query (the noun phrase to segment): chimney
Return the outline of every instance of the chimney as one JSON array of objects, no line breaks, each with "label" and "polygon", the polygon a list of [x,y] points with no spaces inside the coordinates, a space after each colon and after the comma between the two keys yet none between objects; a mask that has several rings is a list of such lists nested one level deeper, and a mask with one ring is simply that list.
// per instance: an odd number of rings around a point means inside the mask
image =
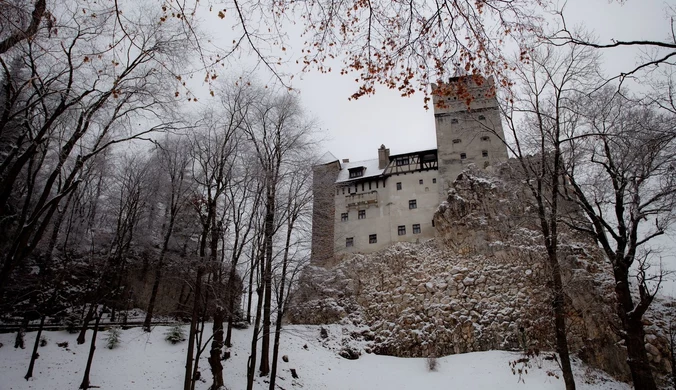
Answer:
[{"label": "chimney", "polygon": [[384,143],[378,150],[379,169],[383,169],[387,166],[389,162],[390,150],[387,148],[385,148]]},{"label": "chimney", "polygon": [[350,160],[348,159],[343,159],[342,162],[345,163],[349,163]]}]

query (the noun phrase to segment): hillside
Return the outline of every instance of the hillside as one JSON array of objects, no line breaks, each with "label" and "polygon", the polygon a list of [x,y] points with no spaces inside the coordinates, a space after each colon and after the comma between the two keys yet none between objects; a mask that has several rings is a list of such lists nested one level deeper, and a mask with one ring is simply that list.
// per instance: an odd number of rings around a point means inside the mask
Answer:
[{"label": "hillside", "polygon": [[[328,327],[328,337],[321,340],[319,326],[290,326],[285,328],[281,343],[281,353],[289,357],[289,363],[280,362],[279,389],[337,390],[404,389],[456,389],[555,390],[565,388],[562,380],[556,378],[557,370],[552,362],[543,360],[541,369],[535,363],[521,379],[512,373],[508,363],[519,358],[520,354],[495,351],[454,355],[439,358],[437,372],[428,371],[425,359],[401,358],[364,354],[357,360],[348,360],[338,356],[337,351],[343,341],[343,327],[336,325]],[[173,345],[163,340],[166,327],[156,327],[150,335],[137,328],[121,331],[121,345],[112,350],[105,348],[106,332],[100,332],[91,377],[92,384],[104,389],[117,390],[181,389],[186,343]],[[23,379],[29,358],[30,351],[12,348],[13,334],[0,334],[0,342],[5,345],[0,349],[0,390],[49,389],[76,389],[82,379],[89,343],[77,346],[75,336],[64,332],[46,332],[47,345],[40,348],[34,379],[27,381]],[[251,334],[249,330],[235,330],[231,359],[225,362],[225,381],[229,390],[245,389],[246,353]],[[630,388],[576,361],[575,370],[580,389],[605,389],[621,390]],[[208,381],[198,383],[198,390],[206,390],[209,386],[209,368],[201,371]],[[257,377],[256,389],[267,389],[267,383]],[[289,368],[296,368],[299,378],[291,379]],[[55,344],[68,341],[68,348],[64,349]],[[199,364],[202,368],[209,367],[204,357]],[[32,340],[34,333],[27,333],[27,340]]]}]

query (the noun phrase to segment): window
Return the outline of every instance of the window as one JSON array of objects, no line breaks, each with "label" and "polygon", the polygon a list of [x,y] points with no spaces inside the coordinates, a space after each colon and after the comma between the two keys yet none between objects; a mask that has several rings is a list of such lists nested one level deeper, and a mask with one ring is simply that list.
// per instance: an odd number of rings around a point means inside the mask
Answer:
[{"label": "window", "polygon": [[399,226],[398,227],[398,234],[399,236],[406,235],[406,227],[405,225],[401,225]]},{"label": "window", "polygon": [[350,178],[354,178],[363,176],[364,172],[364,167],[355,167],[357,168],[352,168],[348,169]]},{"label": "window", "polygon": [[409,164],[409,158],[407,157],[396,158],[396,166],[410,165]]},{"label": "window", "polygon": [[413,224],[412,226],[413,234],[419,234],[421,233],[420,224]]},{"label": "window", "polygon": [[349,214],[347,213],[341,213],[341,221],[343,222],[348,221],[348,218]]},{"label": "window", "polygon": [[490,137],[488,136],[483,136],[479,139],[483,142],[490,142]]},{"label": "window", "polygon": [[465,158],[466,160],[467,155],[466,157],[466,153],[460,153],[460,159],[464,160]]},{"label": "window", "polygon": [[372,188],[372,182],[367,183],[369,184],[369,190],[373,189]]},{"label": "window", "polygon": [[437,181],[437,179],[435,178],[432,179],[433,184],[435,184]]},{"label": "window", "polygon": [[351,194],[351,187],[348,187],[348,194]]},{"label": "window", "polygon": [[409,209],[416,209],[417,207],[417,200],[413,199],[415,200],[409,200]]},{"label": "window", "polygon": [[396,189],[398,190],[402,190],[402,184],[401,182],[397,182],[396,185]]},{"label": "window", "polygon": [[432,227],[435,227],[435,223],[433,219],[432,222]]},{"label": "window", "polygon": [[419,182],[420,185],[423,185],[423,179],[420,179]]},{"label": "window", "polygon": [[366,190],[365,189],[365,185],[366,184],[362,183],[362,191]]},{"label": "window", "polygon": [[347,237],[346,240],[346,247],[353,247],[354,245],[354,241],[353,237]]},{"label": "window", "polygon": [[358,219],[365,219],[365,210],[359,210],[358,213]]},{"label": "window", "polygon": [[479,115],[478,118],[480,120],[484,120],[486,119],[484,115]]},{"label": "window", "polygon": [[452,142],[453,144],[457,144],[462,142],[461,139],[453,139]]},{"label": "window", "polygon": [[482,150],[482,157],[488,157],[488,151],[486,150]]},{"label": "window", "polygon": [[437,158],[437,155],[432,153],[428,154],[423,155],[422,160],[424,162],[436,162]]},{"label": "window", "polygon": [[370,234],[369,237],[369,244],[372,244],[377,243],[377,234]]},{"label": "window", "polygon": [[458,119],[456,118],[452,118],[451,121],[452,124],[456,124],[458,123]]}]

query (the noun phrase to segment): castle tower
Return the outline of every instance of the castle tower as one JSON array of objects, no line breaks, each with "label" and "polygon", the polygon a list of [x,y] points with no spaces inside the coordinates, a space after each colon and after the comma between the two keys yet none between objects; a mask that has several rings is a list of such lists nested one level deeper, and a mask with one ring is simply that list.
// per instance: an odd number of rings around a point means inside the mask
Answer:
[{"label": "castle tower", "polygon": [[341,169],[340,162],[330,153],[325,153],[313,167],[313,196],[312,236],[311,257],[313,264],[322,265],[334,258],[334,225],[335,203],[335,181]]},{"label": "castle tower", "polygon": [[439,165],[439,193],[441,201],[445,200],[451,184],[469,164],[474,164],[478,167],[485,168],[498,162],[507,160],[508,156],[507,149],[503,142],[504,138],[499,109],[492,78],[487,80],[480,76],[462,76],[451,78],[448,84],[432,85]]}]

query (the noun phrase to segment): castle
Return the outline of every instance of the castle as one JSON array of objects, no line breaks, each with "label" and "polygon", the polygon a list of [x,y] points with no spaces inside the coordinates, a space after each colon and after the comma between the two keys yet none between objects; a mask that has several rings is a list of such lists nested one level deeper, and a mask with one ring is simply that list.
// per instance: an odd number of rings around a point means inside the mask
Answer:
[{"label": "castle", "polygon": [[469,163],[484,168],[508,158],[493,81],[476,76],[453,77],[447,84],[433,85],[433,95],[437,148],[394,155],[383,144],[378,150],[378,159],[351,162],[347,159],[339,160],[330,153],[325,154],[313,168],[313,190],[314,194],[312,242],[312,258],[314,263],[323,264],[341,254],[357,252],[366,253],[378,251],[396,242],[414,242],[435,237],[433,216],[438,206],[445,198],[451,184]]}]

